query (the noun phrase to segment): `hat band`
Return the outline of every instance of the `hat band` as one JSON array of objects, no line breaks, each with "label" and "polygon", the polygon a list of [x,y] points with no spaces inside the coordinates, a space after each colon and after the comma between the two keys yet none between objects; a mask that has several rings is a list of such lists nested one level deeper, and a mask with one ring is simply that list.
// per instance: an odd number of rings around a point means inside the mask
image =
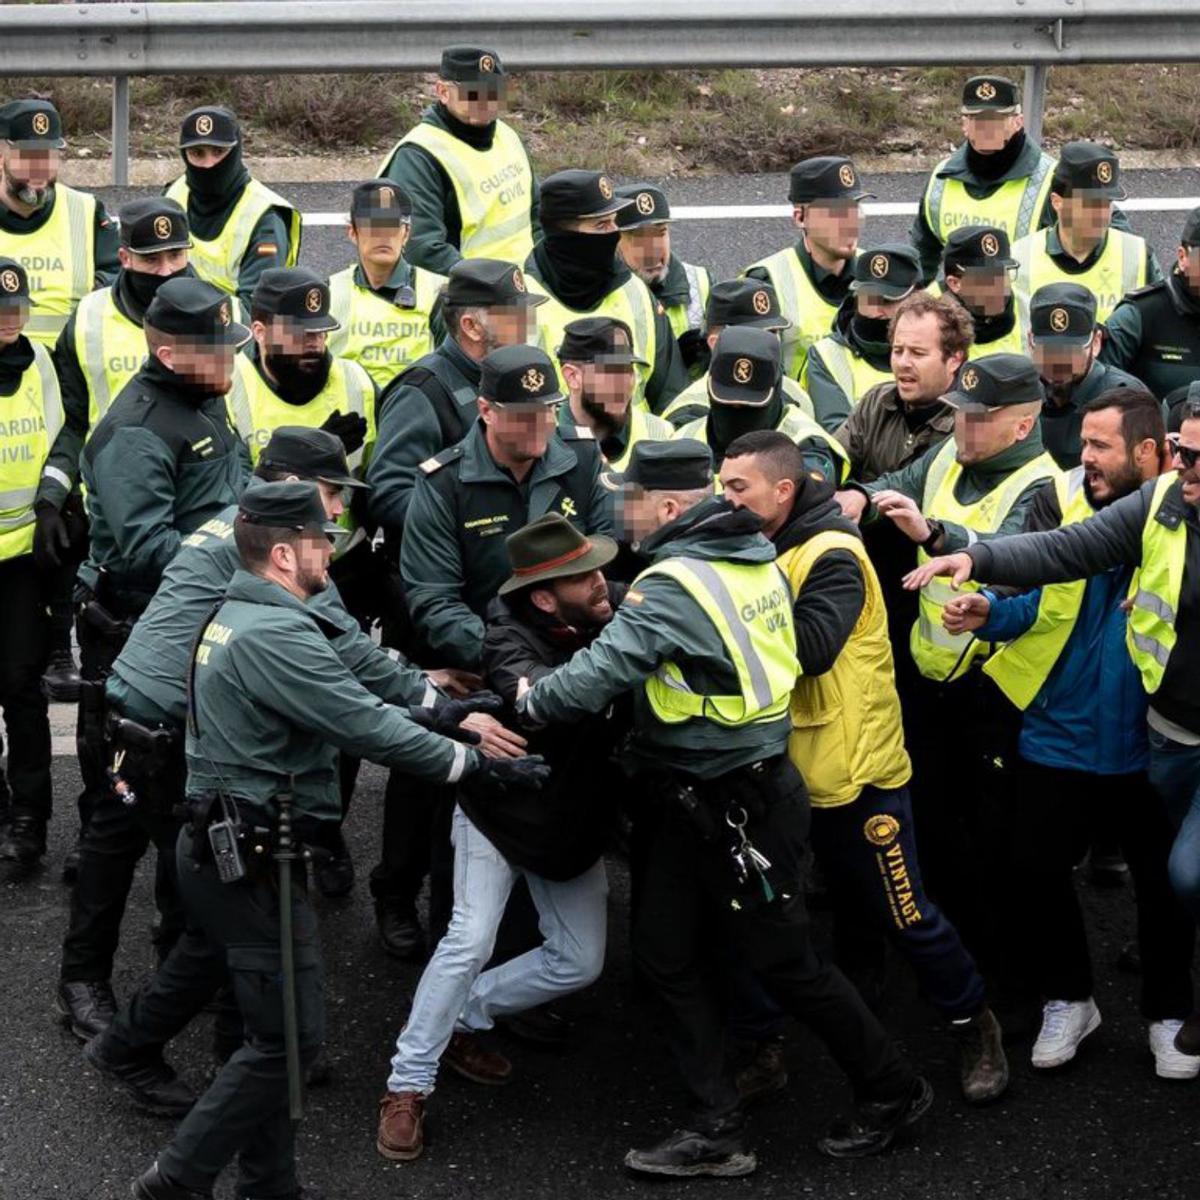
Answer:
[{"label": "hat band", "polygon": [[564,554],[531,566],[519,567],[514,567],[514,575],[519,577],[537,573],[569,563],[587,555],[593,548],[592,543],[585,540],[582,546],[576,548]]}]

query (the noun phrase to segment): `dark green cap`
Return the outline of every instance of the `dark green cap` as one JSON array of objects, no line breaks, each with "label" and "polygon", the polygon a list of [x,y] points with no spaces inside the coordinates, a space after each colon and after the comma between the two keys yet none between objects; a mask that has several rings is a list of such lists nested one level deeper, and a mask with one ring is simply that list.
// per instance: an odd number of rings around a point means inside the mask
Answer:
[{"label": "dark green cap", "polygon": [[1004,228],[988,226],[964,226],[954,230],[946,241],[943,253],[943,270],[948,274],[967,268],[991,267],[1008,269],[1019,264],[1011,257],[1011,242]]},{"label": "dark green cap", "polygon": [[548,297],[530,292],[521,269],[509,262],[487,258],[461,259],[450,268],[445,293],[445,303],[455,307],[490,307],[537,306],[547,302]]},{"label": "dark green cap", "polygon": [[637,485],[645,490],[670,491],[688,491],[713,487],[713,459],[711,449],[704,443],[691,437],[658,441],[643,439],[635,444],[626,471],[618,478],[621,483]]},{"label": "dark green cap", "polygon": [[1061,282],[1044,285],[1035,291],[1030,299],[1029,317],[1031,336],[1040,343],[1070,345],[1085,345],[1092,339],[1096,323],[1097,299],[1088,288],[1077,283]]},{"label": "dark green cap", "polygon": [[322,429],[305,426],[278,426],[272,432],[270,438],[259,459],[258,466],[294,474],[305,480],[317,480],[337,486],[364,489],[369,488],[366,483],[354,477],[349,469],[343,442],[335,435]]},{"label": "dark green cap", "polygon": [[491,403],[503,405],[543,405],[560,402],[565,398],[559,389],[556,369],[547,354],[540,348],[524,344],[519,344],[495,349],[482,360],[480,395]]},{"label": "dark green cap", "polygon": [[235,115],[228,109],[217,106],[205,106],[191,110],[183,119],[179,141],[180,149],[203,145],[231,147],[240,142],[240,129]]},{"label": "dark green cap", "polygon": [[1077,191],[1084,191],[1118,200],[1127,195],[1120,181],[1120,166],[1116,153],[1103,146],[1089,141],[1072,141],[1062,147],[1053,177],[1052,190],[1061,195],[1067,195]]},{"label": "dark green cap", "polygon": [[1009,406],[1044,401],[1044,392],[1037,368],[1028,356],[1008,353],[996,353],[969,361],[960,368],[951,391],[942,397],[943,401],[965,411],[990,411]]},{"label": "dark green cap", "polygon": [[495,50],[469,46],[454,46],[443,50],[438,77],[448,82],[490,85],[497,88],[505,81],[505,71],[499,55]]},{"label": "dark green cap", "polygon": [[585,536],[560,513],[551,512],[521,528],[506,538],[506,546],[513,575],[498,588],[499,596],[541,584],[554,579],[587,573],[606,565],[616,557],[618,550],[616,542],[602,535]]},{"label": "dark green cap", "polygon": [[1181,245],[1187,247],[1200,246],[1200,206],[1190,210],[1186,217],[1181,237]]},{"label": "dark green cap", "polygon": [[281,481],[269,482],[253,478],[247,484],[239,500],[238,521],[297,531],[309,531],[330,536],[343,532],[340,526],[328,519],[316,482],[302,481]]},{"label": "dark green cap", "polygon": [[156,196],[132,200],[121,207],[119,214],[121,244],[136,254],[149,254],[192,246],[186,213],[178,203],[164,196]]},{"label": "dark green cap", "polygon": [[0,123],[3,127],[6,140],[12,144],[25,149],[63,149],[66,144],[63,134],[60,115],[54,105],[47,100],[37,99],[24,99],[11,102],[0,109]]},{"label": "dark green cap", "polygon": [[617,220],[618,226],[622,231],[671,222],[672,218],[667,197],[661,189],[649,184],[639,183],[615,188],[616,196],[633,202],[619,212]]},{"label": "dark green cap", "polygon": [[961,112],[967,116],[986,112],[1009,113],[1018,110],[1021,104],[1021,94],[1017,84],[1007,78],[991,75],[985,75],[969,78],[963,87]]},{"label": "dark green cap", "polygon": [[769,330],[745,326],[725,328],[718,337],[714,349],[708,377],[708,394],[714,403],[755,407],[766,406],[776,394],[782,373],[779,338]]},{"label": "dark green cap", "polygon": [[330,293],[327,281],[309,269],[300,267],[268,268],[263,272],[251,296],[251,311],[255,316],[284,317],[293,321],[308,332],[332,332],[341,326],[330,314]]},{"label": "dark green cap", "polygon": [[706,328],[737,326],[749,326],[779,331],[790,327],[791,323],[781,312],[776,292],[772,285],[754,278],[748,277],[717,282],[711,288],[705,311]]},{"label": "dark green cap", "polygon": [[631,205],[634,201],[618,195],[608,176],[601,172],[576,169],[569,169],[555,173],[542,181],[539,198],[539,217],[542,225],[552,225],[565,221],[602,216],[616,212]]},{"label": "dark green cap", "polygon": [[855,261],[853,269],[852,289],[856,291],[866,288],[877,292],[886,300],[898,300],[908,295],[921,281],[920,260],[914,248],[906,243],[886,243],[863,251]]},{"label": "dark green cap", "polygon": [[232,298],[207,282],[190,276],[167,279],[158,289],[145,314],[144,324],[167,334],[193,337],[200,341],[242,345],[251,338],[250,330],[233,319],[234,313]]},{"label": "dark green cap", "polygon": [[850,159],[842,156],[819,156],[803,160],[792,167],[789,173],[789,201],[795,205],[824,200],[860,200],[872,196],[862,189],[858,173]]},{"label": "dark green cap", "polygon": [[20,304],[27,307],[32,303],[27,273],[23,265],[15,259],[0,256],[0,307],[11,307]]},{"label": "dark green cap", "polygon": [[357,184],[352,193],[350,216],[352,220],[367,220],[381,223],[390,221],[395,224],[411,223],[412,205],[410,194],[390,179],[380,178]]},{"label": "dark green cap", "polygon": [[646,361],[636,356],[632,343],[632,336],[629,326],[614,317],[589,317],[575,320],[565,326],[563,343],[556,352],[560,362],[589,363],[620,366],[649,366]]}]

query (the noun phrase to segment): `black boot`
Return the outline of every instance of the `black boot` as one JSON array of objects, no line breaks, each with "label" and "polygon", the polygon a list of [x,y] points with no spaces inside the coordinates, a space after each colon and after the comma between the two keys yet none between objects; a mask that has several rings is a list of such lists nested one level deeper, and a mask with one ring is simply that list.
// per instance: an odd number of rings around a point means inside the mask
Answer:
[{"label": "black boot", "polygon": [[88,1042],[82,1053],[88,1063],[128,1092],[137,1108],[152,1115],[169,1116],[183,1116],[189,1111],[197,1098],[196,1094],[163,1059],[158,1051],[148,1055],[122,1056],[106,1043],[109,1039],[102,1033]]},{"label": "black boot", "polygon": [[677,1130],[655,1146],[644,1150],[630,1150],[623,1161],[627,1169],[642,1174],[677,1177],[734,1177],[750,1174],[756,1169],[757,1161],[754,1153],[745,1149],[741,1120],[728,1122],[728,1127],[705,1132],[697,1130]]},{"label": "black boot", "polygon": [[57,989],[56,1006],[63,1022],[79,1040],[87,1042],[105,1030],[117,1014],[115,998],[110,982],[106,981],[61,981]]},{"label": "black boot", "polygon": [[314,853],[314,878],[318,889],[323,896],[330,899],[343,897],[352,890],[355,879],[354,864],[344,840],[339,831],[335,842],[327,848]]},{"label": "black boot", "polygon": [[156,1163],[132,1184],[131,1194],[135,1200],[212,1200],[212,1191],[199,1192],[168,1182],[162,1176]]},{"label": "black boot", "polygon": [[858,1105],[852,1115],[835,1120],[817,1144],[822,1153],[834,1158],[861,1158],[881,1153],[887,1149],[901,1132],[915,1126],[929,1109],[933,1098],[932,1088],[924,1078],[917,1076],[909,1096],[902,1100],[890,1103],[870,1102]]},{"label": "black boot", "polygon": [[49,702],[77,703],[79,699],[81,678],[79,670],[75,663],[70,645],[52,652],[49,665],[42,677],[42,691]]},{"label": "black boot", "polygon": [[74,884],[78,877],[82,847],[82,832],[64,857],[61,872],[61,881],[66,884]]},{"label": "black boot", "polygon": [[785,1042],[783,1037],[764,1038],[755,1045],[752,1058],[736,1073],[735,1082],[740,1104],[744,1107],[757,1102],[786,1089],[789,1079],[784,1056]]},{"label": "black boot", "polygon": [[13,816],[8,835],[0,847],[0,859],[27,865],[34,863],[44,855],[46,850],[46,821],[30,814],[18,812]]},{"label": "black boot", "polygon": [[425,939],[415,911],[412,907],[378,899],[374,905],[381,943],[388,954],[396,958],[407,961],[423,961],[426,955]]}]

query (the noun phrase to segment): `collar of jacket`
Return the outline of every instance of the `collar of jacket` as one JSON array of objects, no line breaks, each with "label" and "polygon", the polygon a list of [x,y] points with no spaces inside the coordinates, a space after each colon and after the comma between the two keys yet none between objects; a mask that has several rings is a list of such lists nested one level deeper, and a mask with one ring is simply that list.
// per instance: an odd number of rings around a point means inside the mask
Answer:
[{"label": "collar of jacket", "polygon": [[410,308],[415,306],[416,299],[412,284],[413,267],[401,256],[388,280],[380,288],[372,288],[360,262],[354,268],[353,281],[356,286],[380,296],[402,307]]},{"label": "collar of jacket", "polygon": [[1046,250],[1050,257],[1063,263],[1070,272],[1075,273],[1085,271],[1095,264],[1104,252],[1107,246],[1108,234],[1107,230],[1092,252],[1081,262],[1066,252],[1060,238],[1057,220],[1047,231]]},{"label": "collar of jacket", "polygon": [[1173,306],[1179,315],[1200,320],[1200,296],[1190,288],[1177,265],[1168,274],[1165,284]]},{"label": "collar of jacket", "polygon": [[[954,430],[955,410],[950,406],[938,400],[918,407],[933,411],[924,424],[939,434],[952,435]],[[892,383],[881,385],[880,400],[881,407],[895,413],[898,419],[906,421],[906,413],[911,411],[899,397],[897,384]]]},{"label": "collar of jacket", "polygon": [[312,620],[327,637],[335,637],[343,631],[339,625],[292,594],[279,584],[239,567],[234,573],[226,590],[226,599],[292,610]]},{"label": "collar of jacket", "polygon": [[1184,500],[1182,492],[1182,482],[1176,472],[1176,478],[1163,500],[1154,520],[1169,530],[1176,530],[1181,523],[1187,522],[1195,529],[1200,528],[1200,515],[1194,505],[1190,505]]},{"label": "collar of jacket", "polygon": [[[464,439],[462,463],[459,473],[459,482],[464,485],[479,483],[504,483],[510,486],[517,486],[511,474],[496,463],[486,443],[485,428],[482,419],[477,419]],[[525,486],[533,487],[543,480],[568,474],[577,464],[576,456],[562,441],[555,430],[551,436],[544,454],[534,465],[524,481]]]},{"label": "collar of jacket", "polygon": [[55,184],[50,184],[46,201],[41,207],[28,216],[22,216],[0,203],[0,229],[16,234],[29,234],[35,232],[47,223],[53,213],[57,199],[57,190]]},{"label": "collar of jacket", "polygon": [[1007,172],[996,180],[982,180],[971,171],[967,159],[968,142],[964,141],[951,155],[944,166],[937,173],[938,177],[956,179],[969,186],[982,187],[996,186],[1014,180],[1027,178],[1033,174],[1042,153],[1040,146],[1027,136],[1023,149]]},{"label": "collar of jacket", "polygon": [[446,360],[465,381],[477,387],[481,381],[482,365],[470,357],[451,336],[447,335],[434,352]]},{"label": "collar of jacket", "polygon": [[690,299],[690,290],[687,274],[682,260],[672,253],[669,259],[667,274],[662,281],[650,287],[651,294],[665,307],[674,307],[687,304]]},{"label": "collar of jacket", "polygon": [[485,151],[490,149],[494,140],[496,129],[496,121],[484,126],[474,126],[456,119],[442,103],[435,103],[422,114],[422,121],[442,128],[460,140],[478,150]]},{"label": "collar of jacket", "polygon": [[963,468],[964,477],[983,485],[984,491],[990,491],[999,481],[1044,452],[1040,423],[1036,421],[1027,438],[1012,445],[983,461]]},{"label": "collar of jacket", "polygon": [[704,500],[673,521],[657,530],[640,544],[638,551],[652,562],[678,557],[692,557],[710,560],[723,560],[755,563],[775,560],[775,547],[761,534],[761,520],[747,508],[735,508],[725,497],[713,496]]},{"label": "collar of jacket", "polygon": [[777,555],[804,543],[820,533],[828,531],[846,533],[861,541],[861,533],[857,524],[845,517],[838,503],[833,498],[835,488],[829,483],[808,478],[802,478],[795,496],[791,512],[772,539]]}]

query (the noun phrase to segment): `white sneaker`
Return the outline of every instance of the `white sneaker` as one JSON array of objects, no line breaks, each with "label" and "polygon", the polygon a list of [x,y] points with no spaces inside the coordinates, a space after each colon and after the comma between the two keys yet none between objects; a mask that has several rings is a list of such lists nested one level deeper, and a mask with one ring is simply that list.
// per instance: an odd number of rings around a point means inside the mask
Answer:
[{"label": "white sneaker", "polygon": [[1061,1066],[1073,1059],[1082,1041],[1101,1025],[1101,1016],[1093,1000],[1090,996],[1087,1000],[1075,1002],[1052,1000],[1045,1004],[1041,1029],[1032,1050],[1031,1062],[1035,1068],[1048,1069]]},{"label": "white sneaker", "polygon": [[1157,1076],[1166,1079],[1193,1079],[1200,1073],[1200,1057],[1183,1054],[1174,1047],[1174,1039],[1183,1022],[1178,1019],[1168,1019],[1149,1023],[1149,1045],[1155,1059]]}]

